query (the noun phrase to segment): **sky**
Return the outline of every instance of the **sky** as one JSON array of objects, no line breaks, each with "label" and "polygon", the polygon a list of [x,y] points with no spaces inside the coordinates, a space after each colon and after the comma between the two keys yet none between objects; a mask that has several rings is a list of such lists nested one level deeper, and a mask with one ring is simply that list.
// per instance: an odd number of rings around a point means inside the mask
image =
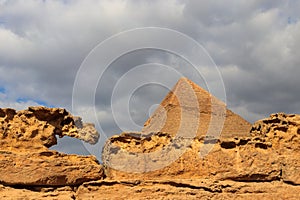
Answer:
[{"label": "sky", "polygon": [[[230,109],[252,123],[275,112],[300,113],[300,58],[299,54],[300,48],[300,0],[213,0],[209,1],[199,0],[190,1],[176,0],[153,1],[139,0],[52,0],[0,0],[0,107],[10,107],[18,110],[37,105],[65,108],[72,113],[81,115],[84,120],[95,123],[101,135],[99,145],[92,147],[75,139],[67,138],[60,139],[55,149],[68,153],[86,154],[90,153],[98,155],[107,138],[126,130],[139,131],[146,119],[181,76],[186,76],[224,101]],[[200,64],[193,67],[191,61],[198,59]],[[175,53],[164,50],[166,46],[175,49]],[[113,61],[107,64],[105,59],[114,55]],[[163,48],[148,48],[152,43]],[[136,44],[145,47],[134,49]],[[125,53],[121,51],[126,48],[130,50]]]}]

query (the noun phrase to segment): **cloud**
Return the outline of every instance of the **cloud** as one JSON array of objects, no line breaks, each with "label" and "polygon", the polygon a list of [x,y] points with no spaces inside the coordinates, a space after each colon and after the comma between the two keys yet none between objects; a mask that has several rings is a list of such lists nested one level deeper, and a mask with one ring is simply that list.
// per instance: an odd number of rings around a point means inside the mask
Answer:
[{"label": "cloud", "polygon": [[[300,81],[298,77],[300,60],[298,54],[300,47],[300,26],[299,17],[300,2],[293,0],[284,1],[274,0],[259,1],[255,0],[223,1],[184,1],[178,0],[156,1],[117,0],[55,1],[13,0],[9,1],[1,0],[0,5],[0,106],[20,109],[30,105],[44,104],[62,107],[72,111],[72,98],[73,86],[79,67],[90,51],[98,44],[114,34],[133,28],[152,26],[170,28],[186,34],[202,44],[219,68],[225,85],[228,107],[252,122],[275,112],[299,113]],[[108,137],[121,131],[114,119],[111,107],[111,95],[117,81],[125,74],[135,67],[143,64],[158,63],[170,66],[207,89],[207,83],[204,78],[211,79],[213,71],[207,67],[203,78],[195,72],[185,60],[171,53],[154,50],[140,50],[119,57],[109,66],[96,89],[96,114],[104,133]],[[131,117],[136,124],[141,125],[153,104],[158,104],[169,90],[165,87],[155,84],[141,87],[134,92],[129,102]],[[151,75],[156,82],[164,80],[170,85],[176,82],[178,76],[172,73],[163,73],[161,68],[154,68],[142,74],[131,74],[138,79],[145,79]],[[134,43],[136,39],[132,38],[126,41],[120,41],[106,50],[115,52],[119,47]],[[86,103],[87,96],[83,95],[80,99],[80,109],[93,112],[93,108]],[[64,150],[69,146],[73,150],[78,144],[65,138],[62,145]],[[174,40],[174,44],[185,48],[192,56],[193,50]],[[117,114],[121,121],[126,122],[128,116],[121,112]],[[128,105],[126,98],[120,97],[117,105]],[[91,120],[91,116],[88,111],[84,119]],[[124,90],[129,89],[130,84],[123,84]],[[97,61],[97,67],[103,67],[101,61]],[[134,83],[134,77],[127,82]],[[84,85],[88,90],[93,86]],[[139,38],[145,37],[139,34]]]}]

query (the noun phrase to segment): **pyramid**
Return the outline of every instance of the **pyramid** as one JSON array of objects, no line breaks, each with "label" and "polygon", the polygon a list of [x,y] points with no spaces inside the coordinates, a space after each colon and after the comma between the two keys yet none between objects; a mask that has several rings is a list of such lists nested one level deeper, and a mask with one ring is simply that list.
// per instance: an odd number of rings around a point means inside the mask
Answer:
[{"label": "pyramid", "polygon": [[174,136],[179,136],[191,138],[205,136],[217,138],[231,138],[237,136],[249,136],[249,132],[251,128],[251,124],[240,116],[227,108],[224,102],[219,100],[208,92],[187,78],[181,78],[160,104],[151,117],[146,121],[142,130],[142,133],[157,132],[166,132]]}]

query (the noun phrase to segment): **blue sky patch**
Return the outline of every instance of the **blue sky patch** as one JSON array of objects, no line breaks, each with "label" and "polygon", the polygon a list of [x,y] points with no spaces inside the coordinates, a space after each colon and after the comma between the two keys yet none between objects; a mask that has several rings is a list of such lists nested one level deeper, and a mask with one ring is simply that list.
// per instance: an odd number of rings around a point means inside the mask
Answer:
[{"label": "blue sky patch", "polygon": [[0,93],[5,93],[6,89],[5,91],[5,88],[0,86]]},{"label": "blue sky patch", "polygon": [[297,19],[290,17],[288,17],[288,24],[295,24],[299,21]]},{"label": "blue sky patch", "polygon": [[21,98],[19,98],[15,101],[19,103],[24,103],[30,101],[34,102],[42,106],[45,106],[49,107],[49,106],[46,102],[41,100],[37,100],[33,99],[20,97]]}]

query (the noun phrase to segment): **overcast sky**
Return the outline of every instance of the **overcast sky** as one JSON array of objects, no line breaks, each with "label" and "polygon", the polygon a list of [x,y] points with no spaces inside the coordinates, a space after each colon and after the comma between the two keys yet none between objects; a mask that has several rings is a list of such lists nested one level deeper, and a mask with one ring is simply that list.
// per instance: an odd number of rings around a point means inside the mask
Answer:
[{"label": "overcast sky", "polygon": [[[34,105],[44,105],[54,107],[63,107],[74,113],[72,106],[72,94],[74,90],[74,83],[83,65],[83,61],[96,46],[110,37],[135,28],[150,27],[160,27],[180,32],[193,39],[205,49],[217,67],[226,93],[226,102],[229,108],[252,123],[275,112],[300,113],[300,55],[300,24],[299,19],[300,1],[294,0],[214,0],[210,1],[198,0],[191,1],[169,0],[154,1],[130,0],[64,0],[59,1],[17,0],[0,0],[0,107],[9,107],[21,109]],[[88,85],[91,75],[86,73],[80,83],[88,83],[82,88],[95,89],[95,105],[91,105],[83,98],[77,101],[77,108],[85,111],[84,120],[92,120],[101,132],[101,144],[111,135],[120,133],[123,128],[136,130],[148,117],[151,110],[158,104],[181,75],[186,76],[206,89],[213,84],[208,82],[215,72],[206,65],[208,73],[197,76],[190,63],[174,53],[151,49],[140,49],[117,57],[109,66],[102,66],[101,56],[92,62],[98,63],[94,70],[105,70],[96,85]],[[81,142],[69,138],[60,140],[57,149],[70,153],[87,153]],[[127,40],[116,40],[104,52],[116,52],[121,48],[135,43],[137,39],[147,39],[147,35],[130,36]],[[193,51],[179,41],[173,41],[171,36],[170,41],[193,56]],[[127,97],[131,87],[135,87],[136,80],[147,80],[150,84],[142,84]],[[111,108],[113,92],[116,85],[120,86],[116,98],[115,107]],[[89,118],[91,106],[95,107],[97,122]],[[85,147],[94,154],[101,151],[101,145],[96,147]],[[123,111],[123,107],[129,109],[130,117]],[[135,124],[128,124],[128,116]],[[116,119],[121,123],[122,127],[117,126]],[[164,42],[169,38],[157,38]],[[219,96],[218,87],[214,95]],[[135,66],[142,66],[140,71]]]}]

